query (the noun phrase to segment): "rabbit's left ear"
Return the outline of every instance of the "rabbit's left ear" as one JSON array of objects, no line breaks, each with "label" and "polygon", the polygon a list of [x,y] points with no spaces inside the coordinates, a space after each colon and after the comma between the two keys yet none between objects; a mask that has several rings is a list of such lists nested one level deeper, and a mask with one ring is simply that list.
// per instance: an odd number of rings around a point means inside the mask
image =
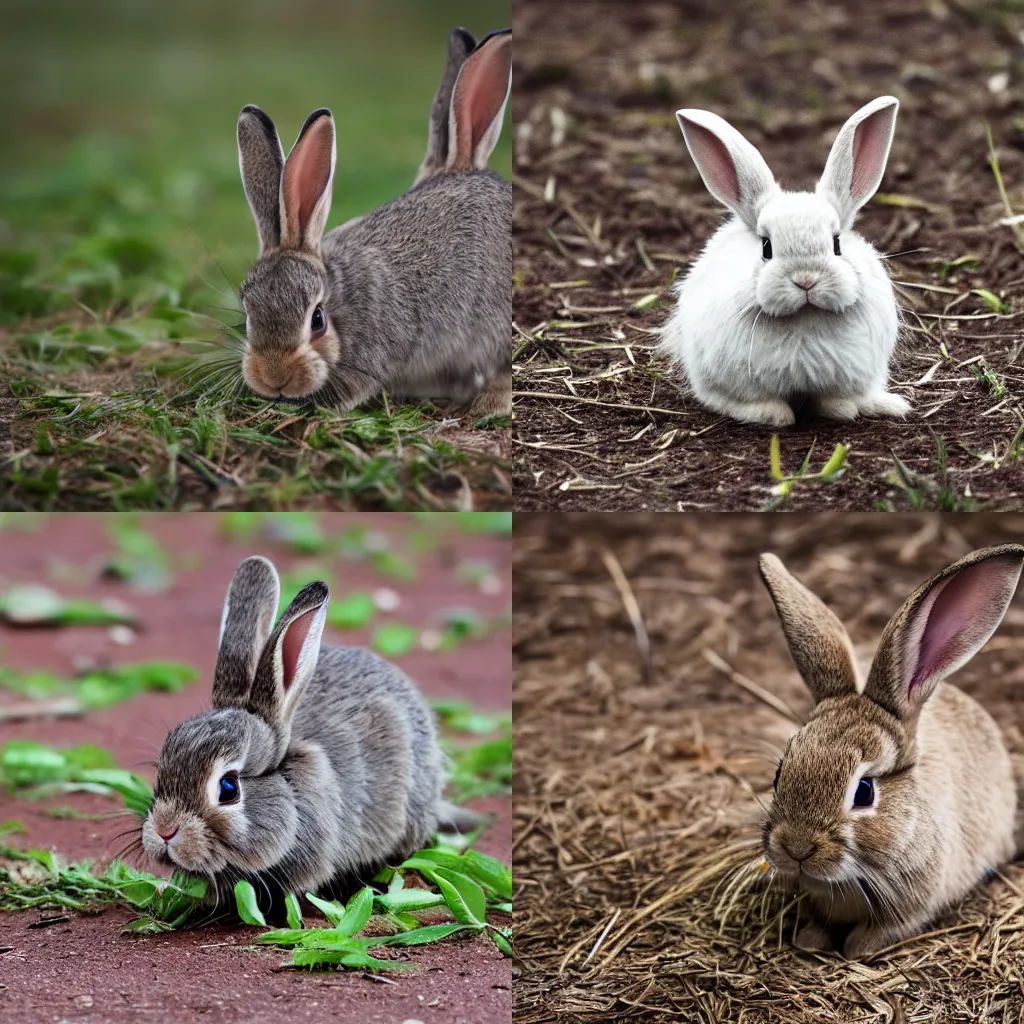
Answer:
[{"label": "rabbit's left ear", "polygon": [[335,132],[333,117],[328,109],[322,108],[315,111],[307,118],[285,163],[281,183],[280,197],[281,209],[281,245],[286,248],[299,249],[319,255],[321,240],[330,207],[336,155]]},{"label": "rabbit's left ear", "polygon": [[984,646],[1003,618],[1017,587],[1024,560],[1024,545],[1009,544],[973,552],[945,569],[917,590],[906,602],[887,625],[874,658],[863,693],[901,720],[915,722],[921,707],[942,680],[968,662]]},{"label": "rabbit's left ear", "polygon": [[287,607],[263,648],[246,707],[276,728],[287,740],[295,707],[316,671],[329,599],[329,589],[326,583],[314,582],[304,587]]},{"label": "rabbit's left ear", "polygon": [[885,96],[874,100],[857,111],[844,125],[833,144],[822,176],[815,191],[836,206],[844,229],[851,227],[856,212],[875,194],[882,180],[892,142],[899,103],[895,97]]},{"label": "rabbit's left ear", "polygon": [[483,38],[462,66],[452,92],[450,113],[447,169],[453,171],[481,170],[485,167],[500,135],[506,105],[511,88],[512,42],[511,28],[491,33]]}]

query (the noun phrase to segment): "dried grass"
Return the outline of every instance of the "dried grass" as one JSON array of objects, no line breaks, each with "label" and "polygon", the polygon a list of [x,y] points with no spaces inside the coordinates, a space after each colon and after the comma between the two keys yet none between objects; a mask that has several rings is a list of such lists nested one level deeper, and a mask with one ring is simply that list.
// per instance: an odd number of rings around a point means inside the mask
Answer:
[{"label": "dried grass", "polygon": [[[628,1021],[773,1022],[1019,1022],[1024,1012],[1024,865],[1013,864],[934,924],[932,931],[857,964],[833,954],[798,954],[791,942],[800,909],[759,867],[759,801],[768,799],[779,749],[810,702],[788,658],[770,601],[756,576],[756,553],[773,549],[847,622],[857,648],[870,648],[889,615],[916,584],[937,568],[976,546],[1024,538],[1024,515],[822,515],[811,516],[518,515],[515,538],[515,850],[518,975],[515,1020],[523,1024]],[[1024,752],[1024,593],[989,646],[956,680],[994,713],[1015,753]],[[611,550],[629,583],[651,644],[651,680],[645,683],[633,624],[601,552]]]}]

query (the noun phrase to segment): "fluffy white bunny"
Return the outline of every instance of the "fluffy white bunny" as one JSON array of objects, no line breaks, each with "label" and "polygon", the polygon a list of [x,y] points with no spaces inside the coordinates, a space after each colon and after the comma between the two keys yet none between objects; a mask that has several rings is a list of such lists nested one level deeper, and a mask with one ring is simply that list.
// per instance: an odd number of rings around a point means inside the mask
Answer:
[{"label": "fluffy white bunny", "polygon": [[862,107],[846,122],[834,143],[815,193],[781,190],[760,153],[721,117],[707,111],[686,109],[676,112],[685,142],[709,192],[734,214],[712,237],[677,291],[677,304],[662,332],[661,352],[682,365],[697,400],[710,409],[740,421],[780,426],[794,423],[794,407],[807,403],[813,412],[838,420],[851,420],[860,415],[905,416],[911,407],[904,398],[887,390],[888,369],[899,331],[899,313],[889,276],[875,247],[851,229],[857,212],[874,194],[882,179],[894,131],[898,100],[883,96]]}]

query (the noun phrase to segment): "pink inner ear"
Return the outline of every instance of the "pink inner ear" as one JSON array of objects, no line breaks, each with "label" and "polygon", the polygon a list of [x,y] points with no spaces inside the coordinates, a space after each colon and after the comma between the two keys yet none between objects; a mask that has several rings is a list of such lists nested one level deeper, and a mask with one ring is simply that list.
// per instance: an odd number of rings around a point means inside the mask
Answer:
[{"label": "pink inner ear", "polygon": [[328,185],[331,173],[333,131],[330,117],[323,116],[310,127],[289,156],[285,166],[282,182],[284,204],[290,240],[295,245],[304,236],[317,204]]},{"label": "pink inner ear", "polygon": [[300,653],[318,609],[314,609],[302,614],[285,630],[282,642],[283,679],[285,691],[291,686],[294,680],[298,661]]},{"label": "pink inner ear", "polygon": [[887,149],[895,108],[887,107],[869,116],[859,123],[854,131],[853,150],[853,171],[851,183],[851,194],[854,200],[859,202],[872,194],[883,171],[888,154]]},{"label": "pink inner ear", "polygon": [[508,90],[508,78],[511,68],[511,37],[501,37],[486,45],[467,60],[457,80],[453,104],[457,129],[457,167],[469,166],[474,152],[500,111]]},{"label": "pink inner ear", "polygon": [[712,131],[686,118],[688,129],[687,143],[696,164],[709,188],[735,205],[739,205],[741,201],[740,188],[735,164],[726,146]]},{"label": "pink inner ear", "polygon": [[981,648],[1001,621],[1007,604],[1015,589],[1019,567],[1019,562],[994,558],[971,566],[937,587],[920,611],[927,615],[927,621],[920,636],[917,661],[909,683],[908,698],[912,698],[915,689],[923,683],[937,676],[942,677],[959,667]]}]

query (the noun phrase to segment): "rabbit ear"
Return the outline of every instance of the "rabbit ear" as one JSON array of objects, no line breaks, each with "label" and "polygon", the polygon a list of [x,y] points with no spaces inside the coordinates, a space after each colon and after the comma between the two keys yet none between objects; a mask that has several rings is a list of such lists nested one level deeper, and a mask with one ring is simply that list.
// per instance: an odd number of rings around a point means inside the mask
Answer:
[{"label": "rabbit ear", "polygon": [[246,105],[240,113],[237,126],[239,162],[244,191],[257,225],[261,254],[279,245],[281,232],[280,213],[280,188],[284,156],[279,137],[273,122],[268,115],[255,106]]},{"label": "rabbit ear", "polygon": [[324,107],[315,111],[307,118],[285,163],[281,184],[281,244],[287,248],[304,250],[319,255],[321,240],[330,208],[336,153],[334,121],[330,111]]},{"label": "rabbit ear", "polygon": [[449,123],[452,95],[456,80],[463,65],[477,44],[475,37],[466,28],[454,28],[449,37],[447,62],[432,105],[426,155],[414,181],[414,185],[427,178],[444,170],[448,160],[449,142]]},{"label": "rabbit ear", "polygon": [[843,625],[828,607],[789,573],[775,554],[765,553],[759,559],[760,573],[776,607],[793,660],[816,703],[826,698],[852,694],[858,691],[858,673],[850,639]]},{"label": "rabbit ear", "polygon": [[913,721],[940,681],[970,660],[984,645],[1001,622],[1015,591],[1024,561],[1024,546],[1010,544],[976,551],[944,569],[914,593],[890,621],[883,634],[863,693],[894,715],[906,721]]},{"label": "rabbit ear", "polygon": [[856,212],[874,195],[882,180],[894,133],[898,102],[895,97],[885,96],[874,100],[857,111],[844,125],[833,144],[822,176],[815,191],[836,206],[844,228],[851,226]]},{"label": "rabbit ear", "polygon": [[481,170],[485,167],[500,135],[505,108],[511,87],[512,47],[511,28],[491,33],[483,38],[462,66],[453,89],[449,119],[448,170],[459,171]]},{"label": "rabbit ear", "polygon": [[295,707],[316,670],[329,599],[329,588],[325,582],[312,582],[299,592],[282,615],[264,647],[255,672],[255,677],[246,707],[272,725],[287,737]]},{"label": "rabbit ear", "polygon": [[272,627],[278,608],[280,589],[278,575],[273,565],[266,558],[255,556],[245,559],[237,568],[226,595],[222,616],[218,656],[214,674],[212,697],[214,707],[242,707],[246,705],[260,656]]},{"label": "rabbit ear", "polygon": [[696,109],[682,109],[676,115],[687,147],[709,192],[721,203],[742,219],[751,230],[756,230],[759,213],[768,197],[779,189],[774,177],[760,153],[740,133],[721,117],[710,112]]}]

